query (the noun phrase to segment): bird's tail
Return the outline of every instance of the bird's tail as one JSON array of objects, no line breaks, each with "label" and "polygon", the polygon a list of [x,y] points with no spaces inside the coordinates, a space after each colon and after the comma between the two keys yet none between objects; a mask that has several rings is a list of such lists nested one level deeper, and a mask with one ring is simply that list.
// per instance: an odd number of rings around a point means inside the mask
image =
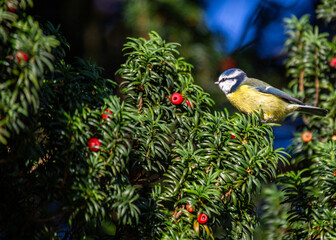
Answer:
[{"label": "bird's tail", "polygon": [[328,112],[328,110],[321,108],[308,105],[294,105],[298,108],[295,110],[303,113],[315,115],[322,116],[326,116]]}]

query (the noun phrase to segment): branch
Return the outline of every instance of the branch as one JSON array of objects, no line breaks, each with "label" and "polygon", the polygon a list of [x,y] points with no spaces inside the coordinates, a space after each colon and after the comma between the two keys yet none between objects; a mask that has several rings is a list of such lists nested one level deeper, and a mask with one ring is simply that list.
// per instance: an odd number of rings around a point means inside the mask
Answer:
[{"label": "branch", "polygon": [[299,90],[300,92],[304,92],[304,71],[302,70],[300,71],[299,82]]},{"label": "branch", "polygon": [[315,79],[315,86],[316,92],[315,97],[314,106],[317,106],[318,104],[319,94],[320,90],[319,85],[319,80],[316,74]]},{"label": "branch", "polygon": [[[299,81],[299,90],[300,92],[304,92],[304,70],[300,70]],[[303,47],[303,44],[301,40],[298,47],[299,52],[301,52]]]},{"label": "branch", "polygon": [[315,97],[314,106],[317,106],[318,105],[319,93],[320,92],[319,83],[318,74],[317,74],[319,69],[318,66],[317,60],[318,56],[318,52],[316,52],[314,58],[315,56],[315,75],[316,73],[315,78],[315,86],[316,92]]}]

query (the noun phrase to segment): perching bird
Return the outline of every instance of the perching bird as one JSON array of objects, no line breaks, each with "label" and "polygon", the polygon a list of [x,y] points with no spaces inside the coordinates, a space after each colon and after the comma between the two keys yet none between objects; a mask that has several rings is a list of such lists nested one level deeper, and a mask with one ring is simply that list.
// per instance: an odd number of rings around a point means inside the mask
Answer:
[{"label": "perching bird", "polygon": [[328,112],[327,110],[312,106],[306,105],[301,101],[274,87],[260,80],[252,78],[248,78],[245,72],[237,68],[233,68],[223,72],[215,84],[218,84],[220,88],[226,95],[231,104],[237,108],[240,111],[248,114],[254,111],[259,111],[259,107],[261,107],[263,121],[268,122],[282,122],[289,113],[296,111],[321,116],[325,116]]}]

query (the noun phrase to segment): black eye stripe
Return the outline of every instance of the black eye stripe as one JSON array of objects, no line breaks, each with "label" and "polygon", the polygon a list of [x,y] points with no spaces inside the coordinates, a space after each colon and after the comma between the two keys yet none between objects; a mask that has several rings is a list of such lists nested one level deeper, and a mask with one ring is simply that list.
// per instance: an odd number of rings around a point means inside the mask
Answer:
[{"label": "black eye stripe", "polygon": [[233,78],[222,78],[220,81],[220,82],[228,80],[234,80],[238,78],[235,77],[231,77]]}]

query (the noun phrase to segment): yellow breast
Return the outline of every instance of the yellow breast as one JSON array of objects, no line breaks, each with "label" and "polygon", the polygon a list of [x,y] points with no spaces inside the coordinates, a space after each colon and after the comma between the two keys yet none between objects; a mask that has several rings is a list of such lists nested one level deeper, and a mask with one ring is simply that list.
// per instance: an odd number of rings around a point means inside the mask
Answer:
[{"label": "yellow breast", "polygon": [[288,107],[289,104],[282,99],[274,95],[259,92],[247,85],[242,85],[234,92],[230,93],[226,95],[228,99],[231,103],[234,106],[240,111],[248,114],[254,111],[259,111],[259,107],[261,106],[263,115],[263,120],[267,120],[271,122],[278,122],[283,121],[286,116],[290,111]]}]

